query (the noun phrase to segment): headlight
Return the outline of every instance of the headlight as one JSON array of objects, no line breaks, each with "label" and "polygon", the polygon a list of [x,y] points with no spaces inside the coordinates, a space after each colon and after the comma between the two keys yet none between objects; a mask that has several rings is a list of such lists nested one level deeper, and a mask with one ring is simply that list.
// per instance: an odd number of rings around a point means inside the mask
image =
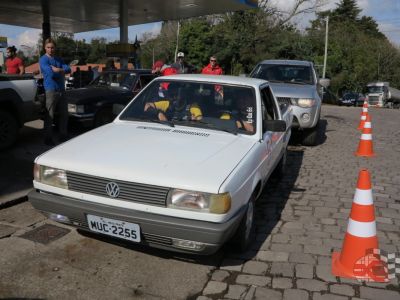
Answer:
[{"label": "headlight", "polygon": [[191,191],[182,190],[178,189],[173,189],[168,193],[167,206],[170,208],[198,211],[208,213],[223,214],[229,211],[231,204],[231,198],[229,193],[218,194],[214,194]]},{"label": "headlight", "polygon": [[79,113],[83,114],[84,112],[84,105],[68,104],[68,112],[71,113]]},{"label": "headlight", "polygon": [[297,99],[292,99],[292,103],[293,105],[297,105],[304,108],[312,107],[315,103],[316,102],[315,99],[303,98],[299,98]]},{"label": "headlight", "polygon": [[66,171],[64,170],[54,168],[35,164],[34,167],[34,180],[41,183],[61,188],[68,189],[68,185]]}]

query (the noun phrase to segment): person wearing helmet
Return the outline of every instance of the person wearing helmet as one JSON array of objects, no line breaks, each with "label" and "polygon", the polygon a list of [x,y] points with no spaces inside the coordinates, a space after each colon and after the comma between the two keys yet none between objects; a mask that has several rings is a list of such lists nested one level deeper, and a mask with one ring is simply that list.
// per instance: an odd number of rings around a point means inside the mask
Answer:
[{"label": "person wearing helmet", "polygon": [[168,89],[165,93],[166,97],[153,102],[146,103],[144,107],[144,111],[153,115],[156,115],[157,118],[162,121],[173,120],[202,120],[202,112],[200,108],[197,103],[189,103],[188,99],[192,99],[188,93],[190,92],[187,91],[177,83],[169,83]]}]

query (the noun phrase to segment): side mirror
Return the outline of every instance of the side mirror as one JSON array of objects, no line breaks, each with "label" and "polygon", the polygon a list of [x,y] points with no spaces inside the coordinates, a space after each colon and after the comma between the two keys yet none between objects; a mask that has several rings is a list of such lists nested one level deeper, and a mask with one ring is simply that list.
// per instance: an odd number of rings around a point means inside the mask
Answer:
[{"label": "side mirror", "polygon": [[120,114],[124,108],[125,106],[121,104],[113,104],[113,115],[116,116]]},{"label": "side mirror", "polygon": [[286,126],[286,122],[283,120],[264,120],[263,125],[264,125],[264,129],[265,131],[280,132],[285,132],[287,128]]},{"label": "side mirror", "polygon": [[322,87],[326,88],[330,86],[330,79],[325,78],[321,78],[319,79],[319,83]]}]

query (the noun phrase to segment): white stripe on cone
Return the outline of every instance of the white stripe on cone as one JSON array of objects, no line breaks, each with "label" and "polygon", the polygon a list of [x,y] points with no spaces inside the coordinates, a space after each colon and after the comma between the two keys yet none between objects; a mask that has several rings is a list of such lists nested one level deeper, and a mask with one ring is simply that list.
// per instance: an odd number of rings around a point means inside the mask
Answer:
[{"label": "white stripe on cone", "polygon": [[372,140],[372,134],[362,134],[361,136],[361,140]]},{"label": "white stripe on cone", "polygon": [[365,190],[359,189],[357,188],[355,193],[353,202],[360,205],[373,205],[373,201],[372,192],[369,188],[369,190]]},{"label": "white stripe on cone", "polygon": [[368,128],[368,129],[372,128],[372,126],[371,122],[365,122],[364,127],[364,128]]},{"label": "white stripe on cone", "polygon": [[366,120],[366,116],[364,115],[363,115],[360,117],[362,118],[360,119],[365,121]]},{"label": "white stripe on cone", "polygon": [[368,108],[363,108],[362,111],[364,112],[368,112]]},{"label": "white stripe on cone", "polygon": [[365,238],[373,237],[376,236],[376,225],[375,221],[369,222],[359,222],[349,218],[349,221],[347,229],[347,233],[348,233],[354,236]]}]

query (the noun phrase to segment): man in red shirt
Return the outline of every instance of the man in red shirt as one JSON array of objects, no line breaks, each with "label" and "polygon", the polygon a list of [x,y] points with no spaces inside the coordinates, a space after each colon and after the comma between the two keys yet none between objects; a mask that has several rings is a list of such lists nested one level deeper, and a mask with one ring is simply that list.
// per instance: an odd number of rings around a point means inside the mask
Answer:
[{"label": "man in red shirt", "polygon": [[[165,63],[161,60],[159,60],[155,62],[152,67],[152,73],[159,74],[162,76],[164,76],[173,75],[178,73],[176,69],[171,66],[164,64]],[[161,87],[165,90],[168,90],[168,87],[169,83],[163,82],[165,83],[161,83]]]},{"label": "man in red shirt", "polygon": [[217,60],[215,56],[211,56],[210,59],[210,63],[202,69],[202,74],[218,75],[222,75],[223,73],[223,71],[221,67],[217,64]]},{"label": "man in red shirt", "polygon": [[6,54],[7,58],[5,62],[5,63],[7,70],[7,74],[16,74],[21,75],[25,73],[24,65],[23,64],[22,60],[16,56],[17,48],[16,50],[15,46],[11,46],[6,49]]}]

